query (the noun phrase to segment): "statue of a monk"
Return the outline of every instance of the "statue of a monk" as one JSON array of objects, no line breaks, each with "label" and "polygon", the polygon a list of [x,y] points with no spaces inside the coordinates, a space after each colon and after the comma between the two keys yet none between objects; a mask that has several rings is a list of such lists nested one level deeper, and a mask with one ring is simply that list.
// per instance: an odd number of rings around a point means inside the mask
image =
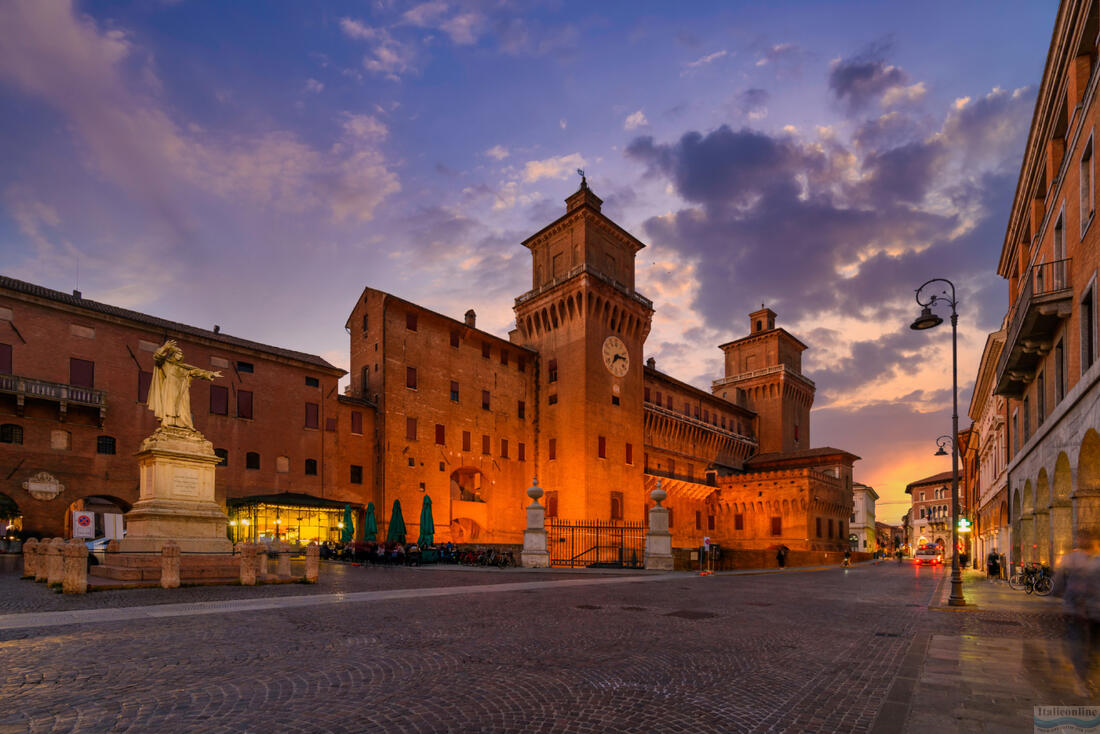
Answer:
[{"label": "statue of a monk", "polygon": [[189,387],[192,378],[212,380],[222,375],[218,372],[205,370],[183,363],[183,354],[174,340],[167,340],[153,355],[154,369],[147,401],[148,408],[153,411],[163,427],[177,427],[194,431],[190,404]]}]

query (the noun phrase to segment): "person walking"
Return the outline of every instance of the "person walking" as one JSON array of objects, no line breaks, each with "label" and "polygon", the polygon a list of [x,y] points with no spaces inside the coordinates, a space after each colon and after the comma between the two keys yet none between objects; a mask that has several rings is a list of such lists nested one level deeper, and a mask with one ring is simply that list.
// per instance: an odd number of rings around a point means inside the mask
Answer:
[{"label": "person walking", "polygon": [[987,556],[987,575],[990,581],[996,580],[1000,576],[999,561],[999,555],[995,549]]},{"label": "person walking", "polygon": [[1075,548],[1060,559],[1055,575],[1053,593],[1061,597],[1066,624],[1066,643],[1070,659],[1077,674],[1078,694],[1093,697],[1096,693],[1091,677],[1096,658],[1100,652],[1100,574],[1100,540],[1091,528],[1077,528]]},{"label": "person walking", "polygon": [[848,567],[851,565],[851,557],[852,553],[850,548],[845,548],[844,555],[843,566]]},{"label": "person walking", "polygon": [[782,545],[778,548],[776,556],[778,567],[782,569],[786,567],[787,547],[784,545]]}]

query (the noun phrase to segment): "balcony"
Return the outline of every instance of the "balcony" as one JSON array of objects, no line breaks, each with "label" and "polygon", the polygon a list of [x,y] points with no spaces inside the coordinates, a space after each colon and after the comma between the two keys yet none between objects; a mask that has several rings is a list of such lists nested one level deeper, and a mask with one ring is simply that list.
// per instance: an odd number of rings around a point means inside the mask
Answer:
[{"label": "balcony", "polygon": [[1021,398],[1028,384],[1034,379],[1037,366],[1042,358],[1053,346],[1053,338],[1061,322],[1070,316],[1073,306],[1073,293],[1070,275],[1071,258],[1035,265],[1029,269],[1020,294],[1012,310],[1006,341],[997,365],[997,382],[993,393],[1017,399]]},{"label": "balcony", "polygon": [[64,422],[69,405],[74,405],[99,409],[99,426],[103,425],[107,408],[105,391],[11,375],[0,375],[0,394],[10,394],[16,396],[16,409],[19,416],[23,416],[25,403],[27,398],[57,402],[59,406],[59,420]]}]

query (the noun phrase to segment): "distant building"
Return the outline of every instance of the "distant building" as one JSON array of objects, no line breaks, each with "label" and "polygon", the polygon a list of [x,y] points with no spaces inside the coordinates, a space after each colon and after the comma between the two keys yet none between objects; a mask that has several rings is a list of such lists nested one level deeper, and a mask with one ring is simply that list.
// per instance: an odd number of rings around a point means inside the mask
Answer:
[{"label": "distant building", "polygon": [[952,554],[951,529],[952,481],[953,473],[949,471],[939,473],[908,484],[904,492],[911,495],[910,524],[909,543],[913,552],[924,544],[935,544],[944,549],[944,555],[946,559]]},{"label": "distant building", "polygon": [[880,544],[878,539],[875,506],[878,496],[873,487],[856,482],[853,486],[853,512],[850,519],[849,540],[853,551],[875,552]]}]

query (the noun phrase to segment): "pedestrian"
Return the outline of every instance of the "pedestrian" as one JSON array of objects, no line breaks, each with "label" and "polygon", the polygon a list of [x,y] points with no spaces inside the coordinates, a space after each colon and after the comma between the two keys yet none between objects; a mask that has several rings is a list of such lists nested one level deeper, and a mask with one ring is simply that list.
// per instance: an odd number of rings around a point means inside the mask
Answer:
[{"label": "pedestrian", "polygon": [[851,565],[851,557],[852,553],[850,548],[846,548],[844,552],[843,566],[848,567]]},{"label": "pedestrian", "polygon": [[999,555],[995,549],[987,556],[987,573],[988,577],[991,581],[999,577],[1000,573],[999,566]]},{"label": "pedestrian", "polygon": [[786,564],[787,548],[785,545],[781,545],[777,551],[776,557],[779,568],[785,568]]},{"label": "pedestrian", "polygon": [[1066,642],[1070,659],[1077,674],[1078,694],[1092,697],[1096,696],[1092,688],[1091,674],[1095,659],[1100,653],[1100,576],[1100,544],[1096,535],[1091,528],[1078,527],[1074,549],[1060,559],[1055,576],[1053,594],[1062,597],[1066,626]]}]

